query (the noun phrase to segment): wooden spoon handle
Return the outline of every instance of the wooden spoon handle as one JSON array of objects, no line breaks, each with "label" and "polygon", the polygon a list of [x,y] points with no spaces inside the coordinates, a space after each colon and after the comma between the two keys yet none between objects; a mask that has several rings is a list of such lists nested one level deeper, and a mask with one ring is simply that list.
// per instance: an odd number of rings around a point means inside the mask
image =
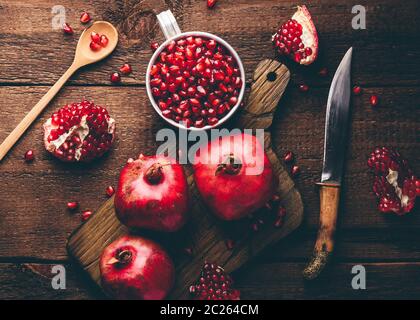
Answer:
[{"label": "wooden spoon handle", "polygon": [[312,280],[318,277],[329,261],[334,248],[334,236],[336,228],[338,208],[339,203],[340,187],[339,185],[331,184],[326,184],[320,183],[320,220],[318,233],[312,258],[310,262],[303,272],[304,279]]},{"label": "wooden spoon handle", "polygon": [[29,112],[3,142],[0,146],[0,162],[3,158],[28,128],[35,120],[48,104],[54,97],[74,72],[79,68],[76,64],[72,64],[69,68],[61,77],[50,89],[40,100]]}]

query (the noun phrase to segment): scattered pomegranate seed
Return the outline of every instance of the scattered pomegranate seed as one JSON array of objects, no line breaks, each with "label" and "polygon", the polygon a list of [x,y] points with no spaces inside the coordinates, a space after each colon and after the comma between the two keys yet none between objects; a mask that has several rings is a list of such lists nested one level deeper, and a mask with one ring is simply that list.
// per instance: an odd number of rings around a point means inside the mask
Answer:
[{"label": "scattered pomegranate seed", "polygon": [[379,101],[378,96],[374,95],[373,94],[370,98],[371,107],[372,105],[373,107],[377,106],[378,102]]},{"label": "scattered pomegranate seed", "polygon": [[303,92],[307,92],[309,90],[309,86],[305,84],[301,84],[300,86],[299,84],[299,91]]},{"label": "scattered pomegranate seed", "polygon": [[64,23],[63,26],[63,32],[66,34],[72,35],[74,32],[72,28],[68,23]]},{"label": "scattered pomegranate seed", "polygon": [[108,186],[106,189],[106,193],[110,198],[115,192],[115,191],[113,187],[112,186]]},{"label": "scattered pomegranate seed", "polygon": [[109,41],[109,40],[106,35],[102,34],[100,37],[100,44],[102,47],[106,47],[108,45]]},{"label": "scattered pomegranate seed", "polygon": [[110,81],[114,83],[119,83],[121,81],[121,77],[119,73],[117,72],[113,72],[115,73],[112,73],[110,77]]},{"label": "scattered pomegranate seed", "polygon": [[274,195],[273,196],[271,201],[276,203],[276,202],[280,201],[280,196],[276,194]]},{"label": "scattered pomegranate seed", "polygon": [[127,75],[131,73],[132,72],[132,68],[130,64],[126,63],[120,67],[120,72],[123,74]]},{"label": "scattered pomegranate seed", "polygon": [[296,165],[294,165],[291,170],[292,175],[295,176],[299,174],[300,172],[300,168]]},{"label": "scattered pomegranate seed", "polygon": [[83,25],[84,24],[88,23],[91,19],[91,18],[88,12],[83,12],[80,17],[80,21]]},{"label": "scattered pomegranate seed", "polygon": [[356,95],[360,95],[362,91],[361,87],[359,86],[354,86],[353,89],[353,94]]},{"label": "scattered pomegranate seed", "polygon": [[73,162],[81,161],[88,162],[101,156],[110,149],[115,137],[115,120],[111,118],[106,108],[85,100],[78,103],[74,103],[66,105],[54,112],[50,118],[43,124],[44,132],[44,142],[46,150],[62,161]]},{"label": "scattered pomegranate seed", "polygon": [[159,47],[160,46],[158,42],[154,41],[152,43],[151,41],[150,48],[151,48],[153,52],[157,50]]},{"label": "scattered pomegranate seed", "polygon": [[82,212],[82,216],[81,217],[82,221],[85,221],[89,219],[92,214],[92,211],[88,210],[86,210]]},{"label": "scattered pomegranate seed", "polygon": [[100,44],[93,41],[91,41],[89,47],[90,45],[90,49],[95,52],[100,50],[101,48]]},{"label": "scattered pomegranate seed", "polygon": [[193,252],[192,248],[188,247],[186,247],[186,249],[185,247],[183,251],[189,256],[192,256],[193,254]]},{"label": "scattered pomegranate seed", "polygon": [[29,150],[24,154],[24,158],[26,162],[29,162],[34,160],[34,154],[33,150]]},{"label": "scattered pomegranate seed", "polygon": [[217,1],[218,0],[207,0],[207,7],[211,9],[212,8],[216,5]]},{"label": "scattered pomegranate seed", "polygon": [[316,29],[309,12],[305,6],[298,6],[297,10],[290,20],[283,23],[272,38],[273,45],[277,50],[280,55],[288,56],[296,62],[302,65],[308,65],[314,62],[318,55],[318,37]]},{"label": "scattered pomegranate seed", "polygon": [[225,243],[227,248],[230,250],[232,250],[234,248],[235,244],[235,242],[231,239],[227,239]]},{"label": "scattered pomegranate seed", "polygon": [[77,209],[79,205],[78,202],[72,201],[74,202],[68,202],[67,204],[67,208],[71,210],[73,210]]},{"label": "scattered pomegranate seed", "polygon": [[294,156],[293,152],[289,151],[287,151],[284,155],[283,159],[284,161],[284,162],[288,163],[294,160]]},{"label": "scattered pomegranate seed", "polygon": [[318,73],[321,77],[326,77],[328,74],[328,70],[325,66],[323,69],[322,67]]},{"label": "scattered pomegranate seed", "polygon": [[417,179],[415,183],[416,191],[416,196],[420,196],[420,179]]},{"label": "scattered pomegranate seed", "polygon": [[234,282],[230,275],[225,272],[223,268],[212,263],[205,262],[197,281],[195,285],[190,285],[189,291],[193,296],[195,300],[240,300],[240,291],[233,288]]}]

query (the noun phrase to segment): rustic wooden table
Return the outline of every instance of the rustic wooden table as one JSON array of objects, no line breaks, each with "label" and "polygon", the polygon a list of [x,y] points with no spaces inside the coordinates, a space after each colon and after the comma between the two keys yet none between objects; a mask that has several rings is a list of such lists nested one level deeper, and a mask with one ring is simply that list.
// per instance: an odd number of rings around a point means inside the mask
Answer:
[{"label": "rustic wooden table", "polygon": [[[42,115],[0,164],[0,299],[24,298],[61,299],[102,298],[101,294],[69,260],[65,248],[67,237],[80,223],[80,216],[66,211],[66,202],[76,198],[84,209],[96,209],[105,199],[104,191],[107,185],[115,185],[119,171],[126,159],[140,153],[153,153],[156,147],[155,133],[165,125],[152,109],[147,99],[144,83],[146,66],[151,56],[150,39],[163,40],[156,23],[155,14],[169,7],[175,14],[183,31],[200,30],[217,34],[229,41],[242,57],[248,77],[261,59],[275,56],[269,39],[281,21],[285,21],[294,11],[295,2],[264,0],[220,0],[215,10],[208,10],[203,0],[88,1],[74,0],[65,7],[68,20],[76,31],[74,36],[67,36],[51,27],[53,1],[41,0],[26,1],[0,0],[0,141],[4,139],[26,113],[70,65],[75,45],[82,28],[79,22],[79,14],[85,9],[97,20],[109,20],[117,26],[120,33],[120,43],[115,53],[107,60],[78,72]],[[308,4],[319,32],[322,50],[317,64],[308,68],[299,68],[288,62],[292,75],[292,81],[278,109],[273,129],[273,138],[277,152],[294,151],[302,171],[296,181],[305,205],[305,216],[303,226],[292,235],[269,249],[234,275],[244,298],[264,299],[345,298],[420,298],[420,207],[405,217],[385,216],[377,211],[375,198],[371,190],[372,180],[366,165],[367,156],[376,145],[395,146],[409,159],[416,172],[420,172],[419,118],[420,114],[420,5],[418,1],[377,0],[363,1],[367,11],[367,30],[352,30],[351,2],[343,0],[318,0]],[[314,183],[319,180],[322,160],[324,122],[327,93],[333,73],[349,45],[354,47],[353,82],[364,87],[363,95],[353,98],[351,135],[347,156],[345,182],[339,216],[338,241],[335,258],[330,270],[315,283],[304,283],[301,272],[312,250],[318,222],[318,194]],[[96,103],[106,106],[118,123],[118,139],[114,149],[102,159],[90,165],[69,165],[52,158],[43,148],[42,124],[53,111],[68,102],[79,101],[84,97],[94,99]],[[67,290],[54,290],[51,286],[51,266],[63,263],[67,269]],[[351,269],[356,263],[365,266],[367,273],[367,290],[353,290],[351,286]],[[131,63],[134,69],[132,75],[124,77],[121,85],[111,85],[108,75],[125,62]],[[29,148],[36,152],[36,160],[28,165],[21,157]],[[368,103],[371,93],[380,96],[380,107],[373,109]],[[300,93],[296,86],[304,81],[311,89],[306,93]],[[330,75],[322,79],[317,73],[324,66],[330,70]]]}]

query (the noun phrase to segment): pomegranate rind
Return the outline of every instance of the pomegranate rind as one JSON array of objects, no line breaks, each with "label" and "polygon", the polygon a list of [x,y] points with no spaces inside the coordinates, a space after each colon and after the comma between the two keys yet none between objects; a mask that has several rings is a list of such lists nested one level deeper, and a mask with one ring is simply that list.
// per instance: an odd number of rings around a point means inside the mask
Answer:
[{"label": "pomegranate rind", "polygon": [[368,160],[368,165],[374,172],[376,176],[373,186],[373,190],[378,199],[378,210],[384,213],[393,213],[401,216],[407,214],[413,209],[418,192],[417,187],[419,179],[414,175],[407,162],[397,151],[383,147],[377,147],[371,154]]},{"label": "pomegranate rind", "polygon": [[317,58],[318,54],[318,44],[319,44],[317,31],[310,14],[306,6],[302,5],[303,6],[298,6],[298,9],[292,17],[294,19],[303,26],[301,38],[306,47],[312,48],[312,54],[301,60],[299,64],[305,65],[309,65],[314,62]]}]

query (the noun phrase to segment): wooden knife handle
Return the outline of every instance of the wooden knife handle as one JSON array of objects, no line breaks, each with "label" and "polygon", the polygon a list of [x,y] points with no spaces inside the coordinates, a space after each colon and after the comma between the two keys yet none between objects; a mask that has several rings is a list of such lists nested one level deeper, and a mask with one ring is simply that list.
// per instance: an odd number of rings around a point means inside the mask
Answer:
[{"label": "wooden knife handle", "polygon": [[335,184],[319,183],[320,187],[320,220],[318,233],[312,258],[311,260],[303,272],[304,279],[311,280],[317,278],[325,267],[329,261],[334,248],[334,236],[336,228],[340,191],[340,186]]}]

